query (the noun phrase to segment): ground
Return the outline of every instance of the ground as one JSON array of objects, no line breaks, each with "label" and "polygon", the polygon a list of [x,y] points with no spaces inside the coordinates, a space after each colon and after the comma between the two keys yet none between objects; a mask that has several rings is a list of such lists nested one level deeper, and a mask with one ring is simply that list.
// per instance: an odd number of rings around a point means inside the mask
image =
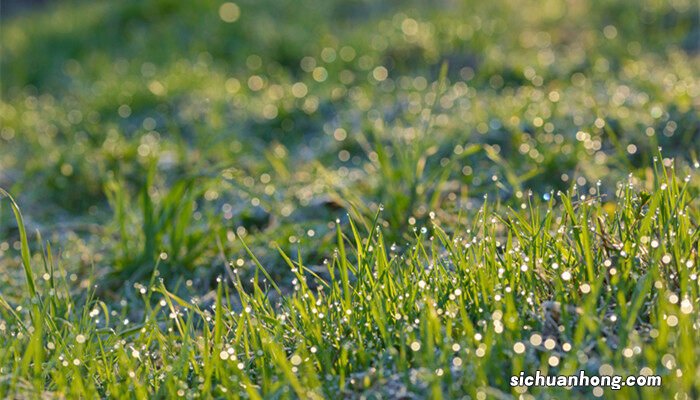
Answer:
[{"label": "ground", "polygon": [[[697,397],[700,393],[700,356],[698,264],[700,207],[700,19],[697,4],[684,0],[609,1],[509,0],[466,2],[269,0],[215,1],[42,1],[31,7],[14,7],[0,22],[0,194],[0,393],[4,397],[136,397],[365,398],[464,398]],[[538,371],[548,374],[661,375],[661,388],[511,388],[510,376]]]}]

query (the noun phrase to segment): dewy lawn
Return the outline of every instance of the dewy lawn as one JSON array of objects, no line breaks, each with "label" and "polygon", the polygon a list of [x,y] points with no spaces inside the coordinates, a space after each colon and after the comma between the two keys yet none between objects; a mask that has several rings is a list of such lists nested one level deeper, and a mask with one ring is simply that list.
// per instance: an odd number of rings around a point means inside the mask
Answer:
[{"label": "dewy lawn", "polygon": [[698,5],[685,0],[591,1],[390,2],[354,1],[64,1],[26,6],[7,2],[0,26],[0,398],[379,398],[402,399],[696,398],[700,396],[700,298],[698,285],[700,202],[700,69]]}]

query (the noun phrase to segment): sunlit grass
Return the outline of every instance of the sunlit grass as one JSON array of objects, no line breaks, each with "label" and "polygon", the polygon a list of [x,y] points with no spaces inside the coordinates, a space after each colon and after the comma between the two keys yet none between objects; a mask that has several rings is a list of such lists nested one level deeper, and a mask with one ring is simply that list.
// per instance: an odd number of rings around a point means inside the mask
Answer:
[{"label": "sunlit grass", "polygon": [[392,2],[295,0],[223,1],[58,1],[0,20],[0,188],[0,275],[0,397],[114,397],[389,398],[553,398],[601,395],[592,388],[529,390],[508,387],[509,376],[519,373],[662,374],[664,388],[604,391],[608,397],[693,398],[699,394],[698,267],[700,92],[697,13],[689,0],[585,1]]},{"label": "sunlit grass", "polygon": [[[462,216],[453,233],[447,233],[436,218],[414,232],[415,237],[401,251],[385,243],[382,226],[370,225],[371,233],[355,223],[337,224],[336,250],[320,272],[303,263],[303,254],[279,254],[293,275],[292,291],[281,298],[275,295],[280,290],[252,252],[250,262],[256,271],[247,282],[233,263],[222,271],[210,300],[185,299],[168,290],[156,270],[151,278],[140,281],[123,304],[108,304],[94,297],[89,285],[76,297],[50,247],[32,257],[17,206],[12,202],[21,230],[21,250],[27,288],[26,296],[16,305],[2,299],[2,390],[7,394],[51,393],[71,397],[147,397],[169,393],[243,397],[330,397],[337,393],[384,393],[392,397],[413,394],[435,398],[512,392],[507,384],[510,374],[533,370],[567,374],[583,369],[592,373],[662,374],[663,389],[626,388],[605,394],[625,398],[697,391],[698,236],[697,172],[682,178],[658,162],[651,195],[628,183],[620,183],[614,200],[573,191],[554,194],[545,202],[523,193],[521,209],[509,209],[486,201],[475,212]],[[591,393],[587,390],[547,389],[548,394],[560,396]],[[135,321],[125,315],[139,315]]]}]

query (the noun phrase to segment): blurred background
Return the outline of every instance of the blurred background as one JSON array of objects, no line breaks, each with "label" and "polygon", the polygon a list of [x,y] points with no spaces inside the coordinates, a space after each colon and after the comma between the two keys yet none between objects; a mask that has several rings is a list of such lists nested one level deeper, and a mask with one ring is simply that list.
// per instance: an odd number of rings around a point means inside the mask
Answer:
[{"label": "blurred background", "polygon": [[[661,145],[665,164],[694,165],[700,149],[700,13],[694,0],[510,0],[476,1],[258,0],[185,2],[177,0],[123,1],[2,1],[0,27],[0,185],[16,195],[31,225],[60,243],[78,276],[91,270],[115,283],[144,279],[157,259],[168,274],[208,287],[224,246],[244,270],[243,250],[232,239],[243,235],[266,263],[279,263],[274,246],[293,249],[301,243],[311,262],[320,263],[330,253],[334,239],[331,221],[352,215],[370,220],[383,203],[381,220],[398,246],[434,212],[454,231],[457,212],[477,208],[485,194],[505,202],[519,200],[531,190],[538,202],[548,200],[551,192],[576,185],[583,191],[599,187],[611,194],[622,179],[645,180]],[[6,206],[0,212],[3,230],[11,230]],[[0,256],[13,245],[7,242],[0,246]]]}]

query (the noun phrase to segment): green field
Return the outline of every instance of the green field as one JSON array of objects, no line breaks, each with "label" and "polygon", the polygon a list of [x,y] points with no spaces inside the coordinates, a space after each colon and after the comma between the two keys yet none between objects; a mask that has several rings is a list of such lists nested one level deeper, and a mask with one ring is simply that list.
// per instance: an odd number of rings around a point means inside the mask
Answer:
[{"label": "green field", "polygon": [[[29,6],[2,0],[0,14],[0,398],[356,398],[369,399],[700,398],[700,199],[700,7],[695,0],[493,0],[489,1],[251,0],[47,1]],[[538,371],[550,375],[659,375],[662,387],[593,388],[510,387],[510,376]]]}]

